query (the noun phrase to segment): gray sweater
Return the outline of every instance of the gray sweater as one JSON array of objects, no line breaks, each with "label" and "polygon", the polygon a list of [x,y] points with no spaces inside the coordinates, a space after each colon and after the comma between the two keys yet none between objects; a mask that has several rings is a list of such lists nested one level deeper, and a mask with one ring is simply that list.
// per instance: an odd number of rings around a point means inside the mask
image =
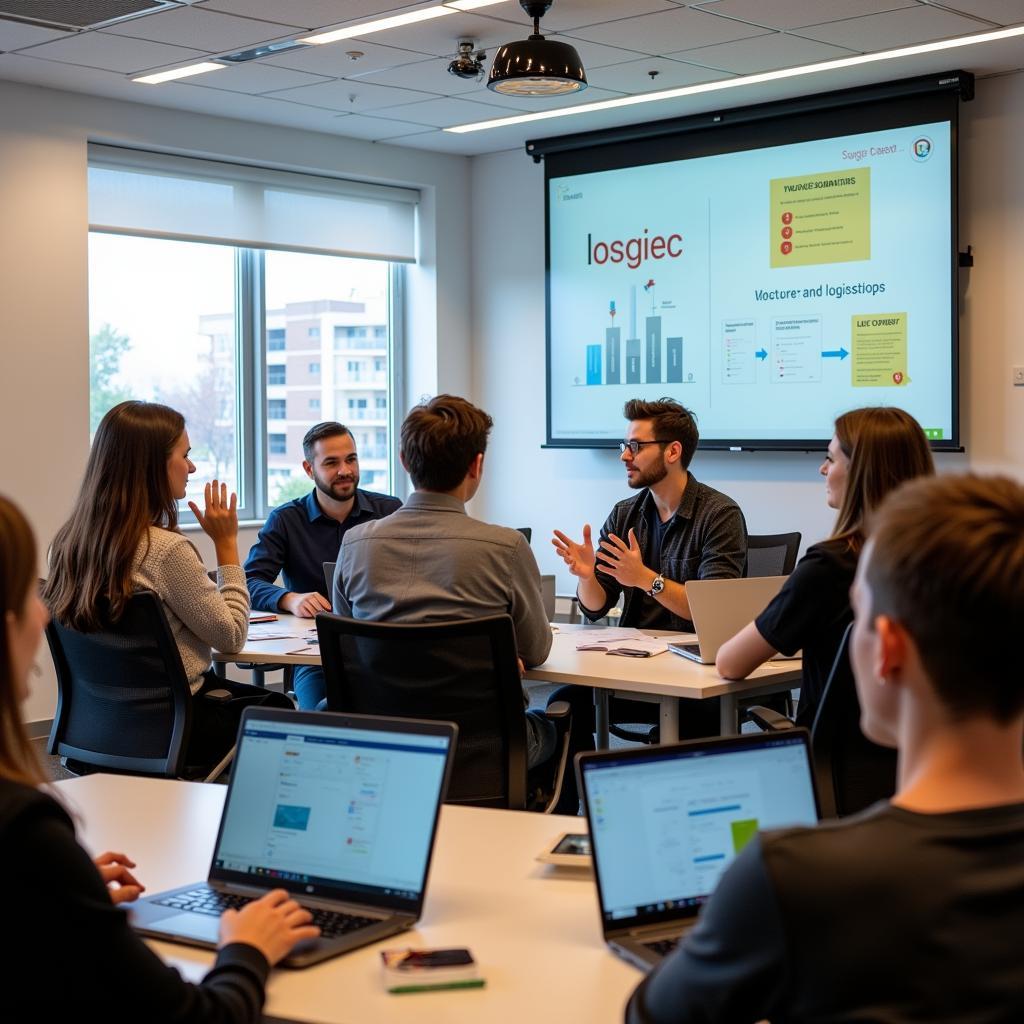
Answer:
[{"label": "gray sweater", "polygon": [[184,535],[151,526],[136,555],[132,578],[136,587],[154,591],[162,600],[193,694],[201,688],[203,672],[210,668],[213,649],[230,653],[241,650],[247,638],[249,609],[249,599],[244,570],[235,564],[218,567],[216,585],[209,577],[197,550]]}]

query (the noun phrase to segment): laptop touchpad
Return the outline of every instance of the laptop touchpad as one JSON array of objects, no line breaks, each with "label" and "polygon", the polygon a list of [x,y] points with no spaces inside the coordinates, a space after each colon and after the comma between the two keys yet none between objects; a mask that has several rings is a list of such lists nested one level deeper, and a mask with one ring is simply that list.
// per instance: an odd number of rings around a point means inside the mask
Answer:
[{"label": "laptop touchpad", "polygon": [[187,938],[213,943],[218,942],[219,932],[219,917],[190,913],[182,913],[162,919],[157,923],[148,926],[153,930],[158,930],[171,935],[177,935]]}]

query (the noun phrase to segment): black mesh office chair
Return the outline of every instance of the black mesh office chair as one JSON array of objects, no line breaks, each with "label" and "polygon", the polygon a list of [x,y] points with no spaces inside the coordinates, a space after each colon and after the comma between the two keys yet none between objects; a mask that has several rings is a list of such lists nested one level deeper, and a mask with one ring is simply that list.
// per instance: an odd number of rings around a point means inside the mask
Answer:
[{"label": "black mesh office chair", "polygon": [[316,620],[325,679],[328,710],[454,721],[460,729],[447,802],[516,809],[552,809],[558,799],[567,760],[569,707],[562,701],[547,711],[560,732],[553,779],[540,798],[529,792],[523,691],[518,669],[513,622],[508,615],[425,624],[362,621],[322,612]]},{"label": "black mesh office chair", "polygon": [[[878,746],[867,739],[860,730],[860,708],[848,654],[852,623],[845,632],[820,701],[812,727],[811,747],[815,774],[823,817],[846,817],[896,793],[897,751]],[[747,710],[748,718],[767,731],[779,731],[792,728],[794,724],[791,720],[763,707],[752,707]]]},{"label": "black mesh office chair", "polygon": [[217,699],[215,695],[193,698],[176,643],[158,596],[146,590],[130,597],[121,620],[100,632],[80,633],[52,620],[45,629],[57,676],[58,700],[47,748],[50,754],[60,756],[70,771],[101,770],[109,772],[214,781],[230,763],[233,750],[217,765],[191,765],[186,762],[195,699]]},{"label": "black mesh office chair", "polygon": [[765,577],[789,575],[795,566],[801,540],[801,532],[770,535],[747,535],[747,558],[746,577]]}]

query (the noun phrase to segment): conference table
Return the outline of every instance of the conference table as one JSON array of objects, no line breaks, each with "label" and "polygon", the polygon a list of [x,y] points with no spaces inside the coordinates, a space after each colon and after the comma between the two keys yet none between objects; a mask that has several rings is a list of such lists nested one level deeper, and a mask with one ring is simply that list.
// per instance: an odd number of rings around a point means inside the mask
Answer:
[{"label": "conference table", "polygon": [[[563,831],[586,831],[585,819],[445,805],[442,809],[422,921],[411,931],[303,970],[276,970],[270,977],[265,1020],[334,1024],[481,1024],[565,1024],[570,1021],[621,1022],[625,1003],[642,974],[610,953],[602,940],[593,876],[589,870],[556,868],[534,860]],[[106,849],[122,850],[137,862],[136,874],[150,894],[206,878],[227,787],[217,785],[99,774],[55,783],[61,797],[78,815],[80,840],[94,855]],[[487,983],[483,989],[401,995],[387,995],[381,982],[381,948],[469,947]],[[213,953],[161,941],[150,945],[189,980],[198,981],[213,962]]]},{"label": "conference table", "polygon": [[[645,658],[615,656],[599,651],[577,651],[577,646],[606,627],[577,624],[555,624],[551,653],[544,663],[527,670],[525,676],[528,680],[593,687],[595,697],[597,746],[608,747],[608,704],[611,694],[658,703],[661,743],[676,742],[679,737],[680,698],[695,700],[720,697],[720,731],[723,736],[739,732],[738,703],[740,699],[787,691],[800,685],[800,660],[782,660],[765,663],[744,680],[723,680],[713,665],[702,665],[669,652]],[[243,650],[232,654],[214,652],[214,663],[249,663],[255,665],[320,665],[314,620],[280,614],[274,622],[255,624]],[[629,631],[651,637],[678,635],[662,631]]]}]

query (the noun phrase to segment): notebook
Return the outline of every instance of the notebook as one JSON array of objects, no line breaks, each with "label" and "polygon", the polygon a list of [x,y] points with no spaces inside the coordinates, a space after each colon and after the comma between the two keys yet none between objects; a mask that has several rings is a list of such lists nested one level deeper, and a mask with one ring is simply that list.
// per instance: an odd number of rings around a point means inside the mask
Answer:
[{"label": "notebook", "polygon": [[708,899],[724,870],[758,830],[817,823],[818,809],[806,729],[793,729],[781,734],[762,734],[704,739],[670,746],[583,753],[577,756],[577,775],[587,814],[604,939],[619,956],[646,971],[661,961],[696,922],[702,904]]},{"label": "notebook", "polygon": [[132,907],[132,923],[142,935],[215,949],[220,913],[278,887],[286,889],[311,912],[322,933],[318,939],[299,944],[282,964],[301,968],[411,928],[421,914],[440,807],[447,786],[457,733],[455,724],[348,714],[312,713],[256,707],[244,710],[232,775],[207,879],[141,899]]},{"label": "notebook", "polygon": [[726,579],[694,580],[686,582],[686,592],[692,620],[697,637],[697,643],[669,644],[669,651],[703,664],[714,664],[720,647],[755,618],[770,602],[781,588],[787,576]]}]

